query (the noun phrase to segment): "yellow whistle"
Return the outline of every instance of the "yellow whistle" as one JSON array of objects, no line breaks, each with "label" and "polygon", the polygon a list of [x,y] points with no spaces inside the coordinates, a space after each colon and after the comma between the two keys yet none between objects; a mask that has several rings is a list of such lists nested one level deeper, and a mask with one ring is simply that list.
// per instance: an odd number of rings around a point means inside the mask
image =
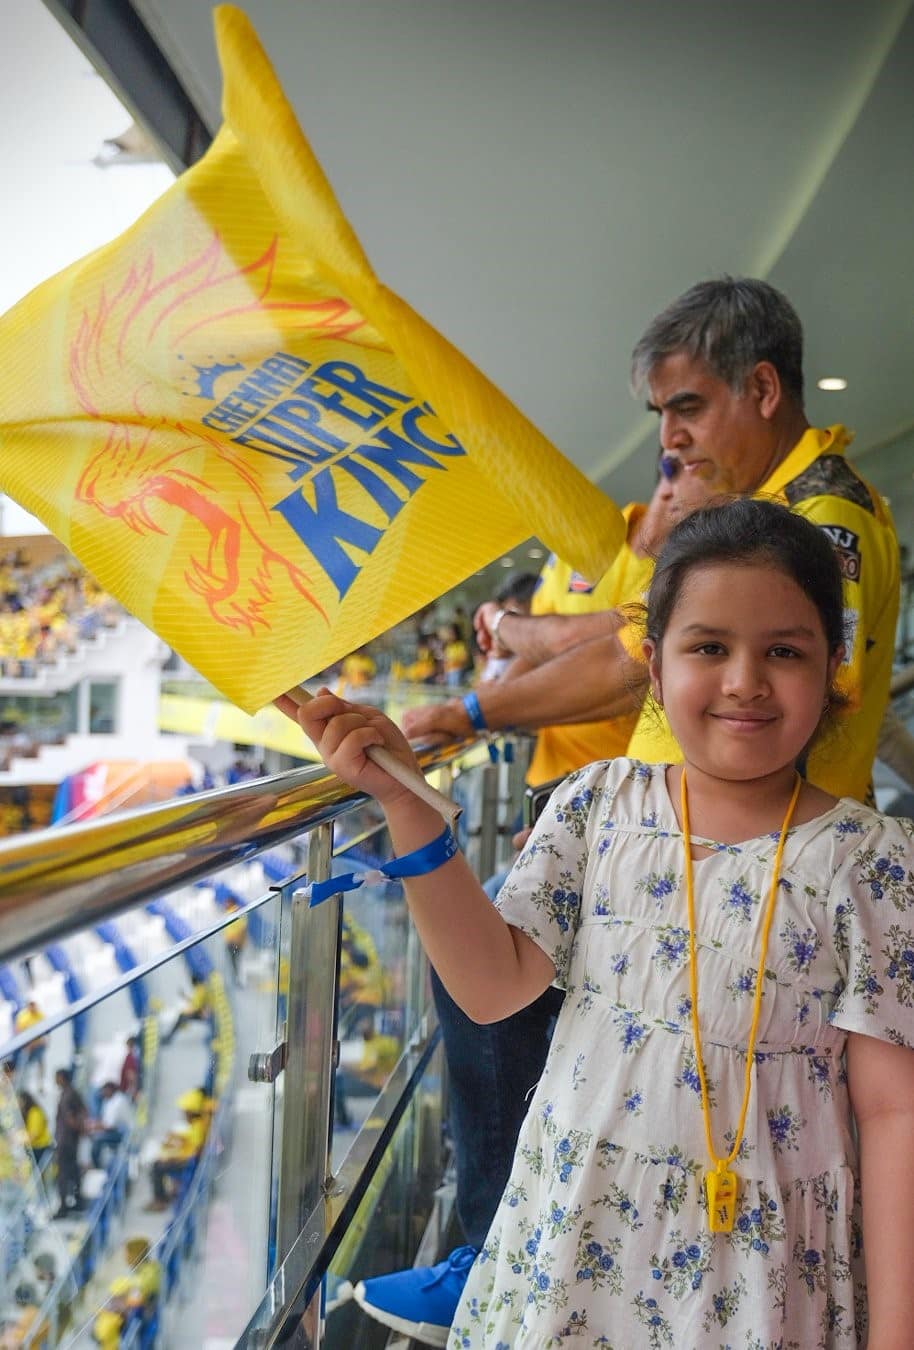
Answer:
[{"label": "yellow whistle", "polygon": [[731,1232],[734,1224],[737,1195],[737,1176],[729,1170],[708,1171],[705,1176],[705,1182],[708,1206],[709,1227],[711,1232]]}]

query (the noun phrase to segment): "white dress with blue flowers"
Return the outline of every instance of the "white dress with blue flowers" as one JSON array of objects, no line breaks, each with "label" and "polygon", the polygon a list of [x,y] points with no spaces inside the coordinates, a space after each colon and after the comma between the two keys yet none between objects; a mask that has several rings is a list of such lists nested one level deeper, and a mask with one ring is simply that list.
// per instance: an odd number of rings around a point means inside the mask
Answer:
[{"label": "white dress with blue flowers", "polygon": [[[688,943],[682,841],[661,767],[622,759],[587,766],[558,789],[498,898],[501,913],[547,952],[567,993],[546,1066],[522,1129],[512,1174],[482,1252],[473,1267],[448,1340],[450,1349],[541,1350],[573,1344],[610,1350],[808,1350],[866,1345],[866,1307],[854,1141],[843,1060],[849,1030],[910,1046],[914,1038],[914,825],[876,813],[850,799],[789,833],[770,940],[746,1130],[735,1169],[740,1179],[737,1218],[731,1234],[709,1233],[702,1181],[707,1162],[688,997]],[[716,850],[694,864],[699,953],[700,1017],[717,1151],[729,1149],[741,1104],[762,915],[770,884],[776,837],[766,836]]]}]

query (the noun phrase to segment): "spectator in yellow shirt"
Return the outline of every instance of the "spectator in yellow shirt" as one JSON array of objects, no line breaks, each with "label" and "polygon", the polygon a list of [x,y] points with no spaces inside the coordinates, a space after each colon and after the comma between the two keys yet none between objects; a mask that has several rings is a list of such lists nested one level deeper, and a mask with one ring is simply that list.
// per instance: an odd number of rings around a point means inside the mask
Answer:
[{"label": "spectator in yellow shirt", "polygon": [[[35,1067],[40,1085],[44,1083],[44,1067],[48,1040],[47,1036],[40,1036],[30,1042],[23,1052],[24,1063],[26,1070]],[[14,1022],[14,1029],[17,1036],[44,1021],[44,1014],[35,1000],[30,998],[25,1005],[16,1015]]]},{"label": "spectator in yellow shirt", "polygon": [[45,1111],[30,1092],[23,1090],[18,1093],[19,1108],[22,1117],[26,1141],[34,1156],[36,1164],[40,1167],[45,1159],[52,1152],[54,1143]]},{"label": "spectator in yellow shirt", "polygon": [[167,1209],[172,1199],[174,1185],[184,1179],[187,1173],[195,1167],[206,1141],[210,1120],[206,1096],[202,1089],[194,1089],[178,1098],[178,1104],[184,1113],[186,1122],[181,1128],[171,1131],[163,1141],[161,1155],[153,1162],[151,1173],[153,1199],[145,1208],[150,1212]]},{"label": "spectator in yellow shirt", "polygon": [[211,1002],[205,978],[197,973],[191,976],[192,987],[184,1007],[180,1012],[174,1025],[168,1034],[162,1037],[162,1045],[168,1045],[181,1028],[192,1022],[207,1021],[211,1018]]},{"label": "spectator in yellow shirt", "polygon": [[369,684],[374,677],[376,670],[376,666],[374,661],[365,649],[361,649],[344,658],[341,668],[340,681],[344,697],[346,689],[360,689]]},{"label": "spectator in yellow shirt", "polygon": [[[122,1343],[124,1330],[137,1318],[150,1333],[157,1311],[162,1279],[161,1264],[151,1256],[150,1244],[146,1238],[129,1238],[124,1246],[130,1273],[111,1282],[109,1303],[96,1315],[93,1325],[93,1337],[102,1350],[117,1350]],[[141,1337],[140,1344],[148,1344]]]}]

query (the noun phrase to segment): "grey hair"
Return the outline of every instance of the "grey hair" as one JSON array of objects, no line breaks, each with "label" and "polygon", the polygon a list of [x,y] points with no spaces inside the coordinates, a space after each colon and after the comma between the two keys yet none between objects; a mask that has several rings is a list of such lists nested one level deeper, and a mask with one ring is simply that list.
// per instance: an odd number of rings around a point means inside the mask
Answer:
[{"label": "grey hair", "polygon": [[799,317],[787,298],[771,285],[758,279],[725,276],[695,284],[652,320],[633,350],[631,370],[632,389],[640,393],[656,365],[674,353],[685,352],[693,359],[701,359],[713,373],[739,393],[757,363],[766,360],[774,366],[788,395],[803,408],[803,331]]}]

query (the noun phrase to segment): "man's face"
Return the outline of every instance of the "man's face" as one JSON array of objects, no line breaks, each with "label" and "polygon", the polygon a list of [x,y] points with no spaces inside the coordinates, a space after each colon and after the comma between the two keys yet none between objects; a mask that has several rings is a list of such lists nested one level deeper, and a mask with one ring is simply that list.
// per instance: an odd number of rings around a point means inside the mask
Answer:
[{"label": "man's face", "polygon": [[763,413],[751,376],[744,391],[737,393],[703,363],[680,352],[666,358],[653,368],[648,379],[649,407],[660,416],[660,443],[665,454],[675,457],[682,467],[679,477],[701,479],[706,496],[756,491],[769,472],[775,450],[771,422]]}]

